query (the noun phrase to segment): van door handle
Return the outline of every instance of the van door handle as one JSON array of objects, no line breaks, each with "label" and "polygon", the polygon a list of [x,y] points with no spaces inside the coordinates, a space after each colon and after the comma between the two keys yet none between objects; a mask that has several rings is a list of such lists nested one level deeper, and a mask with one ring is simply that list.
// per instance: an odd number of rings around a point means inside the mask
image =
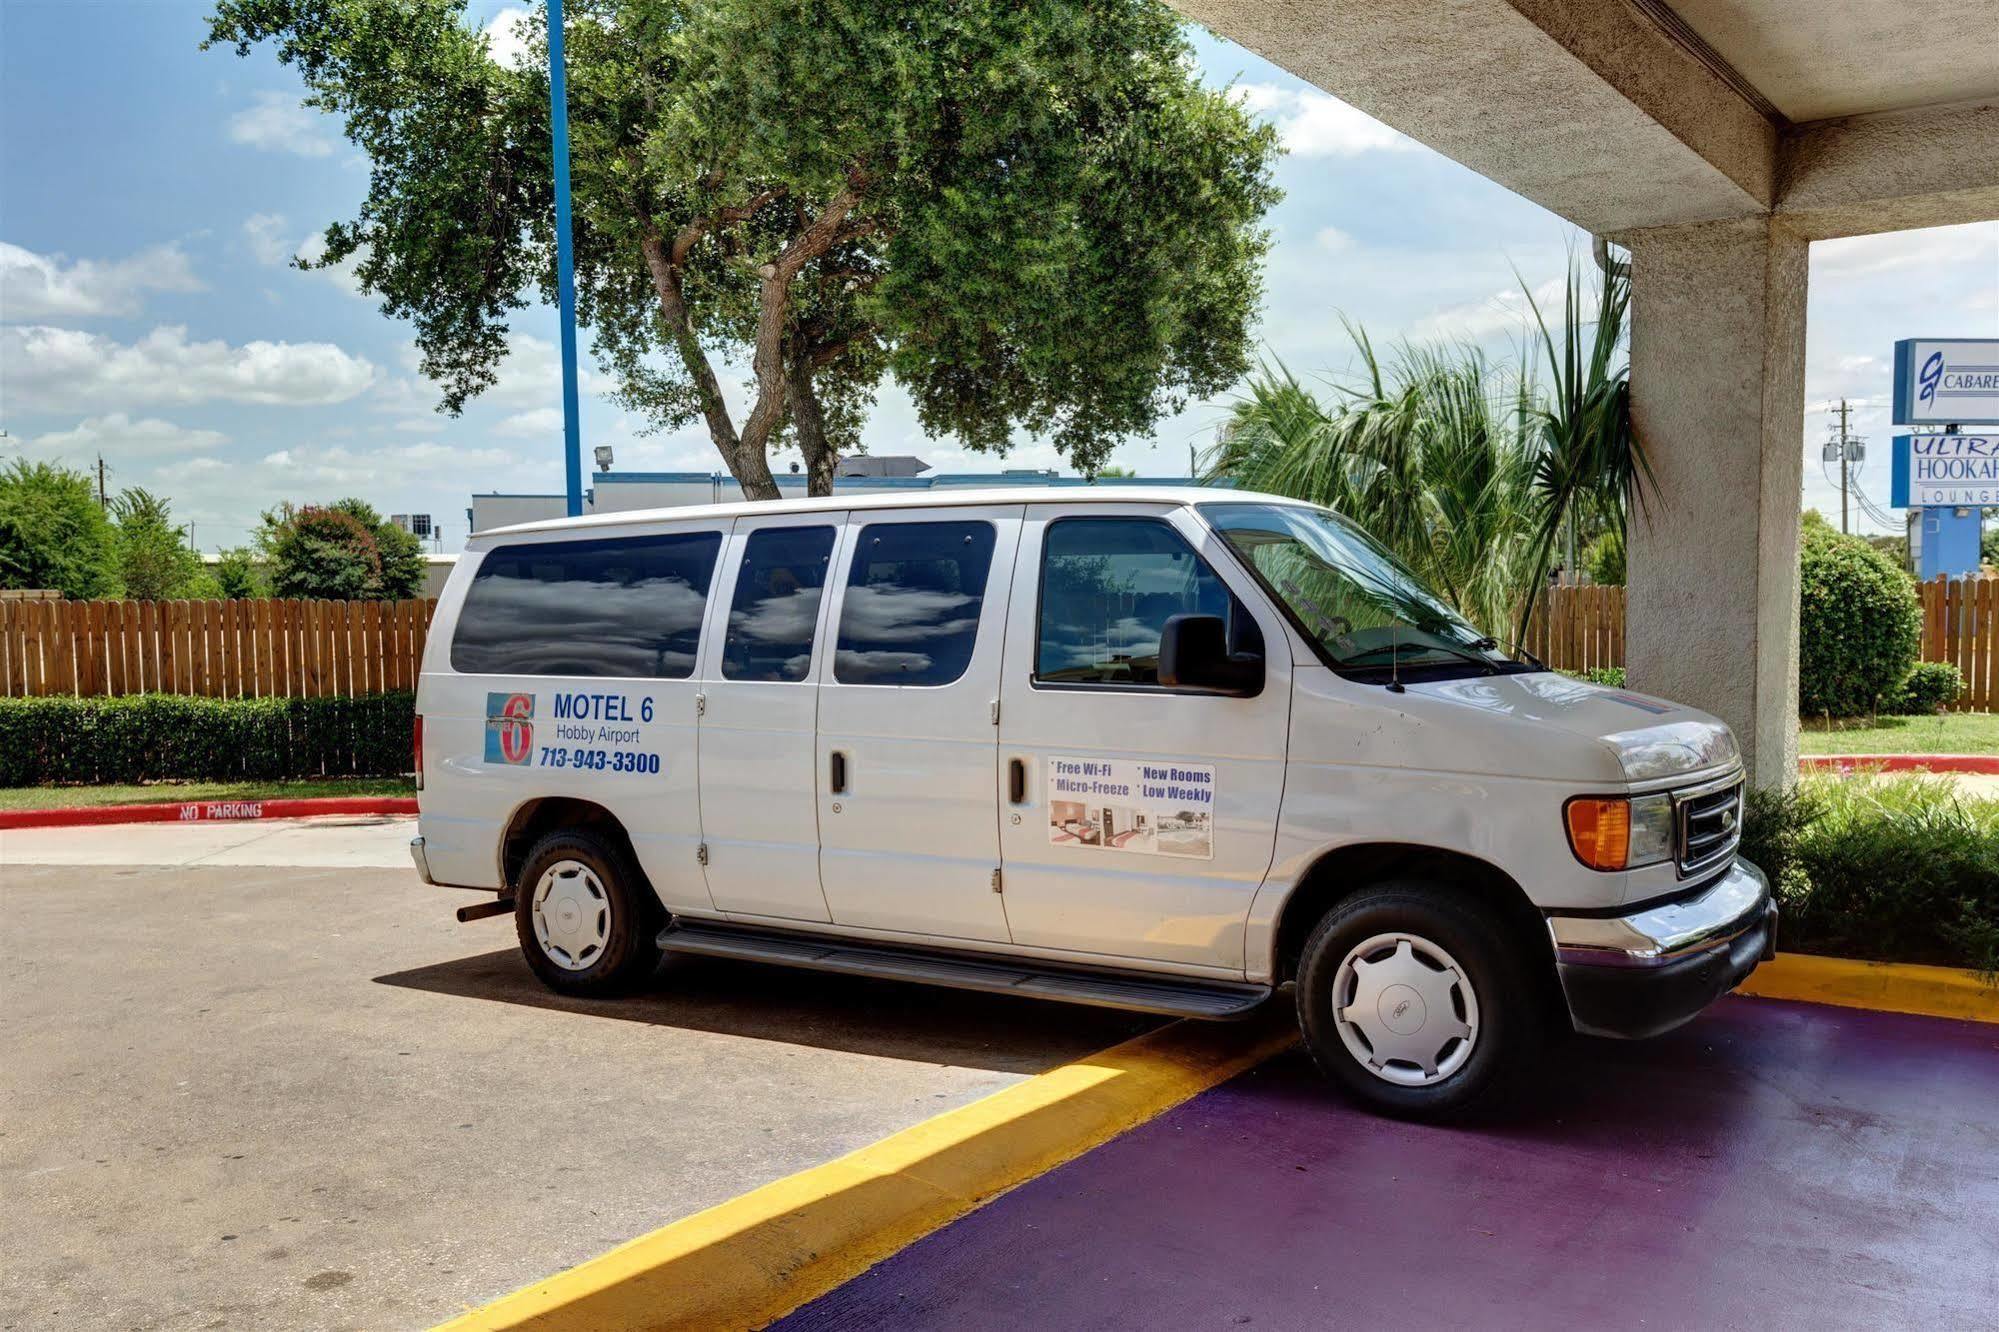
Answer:
[{"label": "van door handle", "polygon": [[1016,805],[1024,803],[1026,796],[1026,769],[1024,761],[1019,758],[1012,758],[1009,764],[1009,801]]},{"label": "van door handle", "polygon": [[831,754],[830,765],[830,780],[832,793],[837,794],[845,793],[847,785],[847,757],[842,751],[835,751]]}]

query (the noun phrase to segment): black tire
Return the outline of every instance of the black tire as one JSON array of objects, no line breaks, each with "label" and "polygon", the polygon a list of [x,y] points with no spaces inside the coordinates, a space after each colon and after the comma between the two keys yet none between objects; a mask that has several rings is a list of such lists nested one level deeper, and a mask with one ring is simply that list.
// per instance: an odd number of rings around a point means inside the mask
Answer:
[{"label": "black tire", "polygon": [[[1544,998],[1502,915],[1471,892],[1435,882],[1402,879],[1373,885],[1331,907],[1310,935],[1302,951],[1295,991],[1298,1017],[1307,1048],[1322,1071],[1353,1099],[1376,1111],[1399,1118],[1440,1121],[1500,1102],[1509,1087],[1539,1064],[1547,1032]],[[1441,1016],[1427,1003],[1417,1015],[1409,1040],[1421,1041],[1425,1030],[1439,1039],[1440,1049],[1431,1052],[1436,1080],[1407,1086],[1389,1077],[1432,1077],[1412,1061],[1400,1061],[1372,1048],[1358,1022],[1346,1025],[1384,1071],[1379,1072],[1349,1045],[1335,1016],[1334,983],[1348,954],[1368,940],[1391,935],[1412,936],[1411,956],[1421,958],[1455,1011]],[[1477,1016],[1467,1054],[1450,1035],[1452,1021],[1465,1026],[1467,1000],[1460,982],[1424,948],[1441,949],[1471,988]],[[1399,944],[1362,955],[1379,961],[1396,953]],[[1377,1015],[1405,1018],[1404,1005]],[[1346,983],[1357,991],[1359,967]],[[1434,999],[1440,992],[1424,980]],[[1381,1004],[1394,998],[1383,990]]]},{"label": "black tire", "polygon": [[[529,852],[514,890],[517,938],[529,966],[547,987],[561,993],[579,996],[611,996],[629,991],[655,971],[661,955],[655,941],[666,916],[650,889],[622,849],[590,829],[559,829],[542,837]],[[558,875],[551,891],[573,882],[573,892],[592,904],[600,899],[608,918],[599,937],[595,931],[553,936],[547,949],[536,932],[535,902],[544,874],[566,862],[581,868]],[[566,966],[551,953],[564,953],[563,942],[571,944],[578,967]],[[570,920],[580,920],[579,912],[569,912]]]}]

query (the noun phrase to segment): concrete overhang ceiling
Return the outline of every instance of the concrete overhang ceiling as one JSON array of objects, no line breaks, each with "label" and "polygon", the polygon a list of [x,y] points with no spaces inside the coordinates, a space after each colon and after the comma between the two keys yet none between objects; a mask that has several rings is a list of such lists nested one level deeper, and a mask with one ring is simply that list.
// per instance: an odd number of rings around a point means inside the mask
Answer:
[{"label": "concrete overhang ceiling", "polygon": [[1702,0],[1671,0],[1654,8],[1667,23],[1675,16],[1786,119],[1795,123],[1961,102],[1999,94],[1999,0]]},{"label": "concrete overhang ceiling", "polygon": [[1171,0],[1182,12],[1357,108],[1591,231],[1616,236],[1647,227],[1769,215],[1812,238],[1999,218],[1999,0],[1623,0]]}]

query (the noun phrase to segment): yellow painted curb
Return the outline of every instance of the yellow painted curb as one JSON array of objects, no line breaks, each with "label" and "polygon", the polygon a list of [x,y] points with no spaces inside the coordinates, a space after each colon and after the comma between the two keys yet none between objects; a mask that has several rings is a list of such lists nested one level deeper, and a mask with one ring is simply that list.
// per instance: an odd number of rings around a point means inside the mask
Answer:
[{"label": "yellow painted curb", "polygon": [[991,1198],[1242,1072],[1296,1041],[1298,1028],[1287,1004],[1282,1011],[1237,1024],[1180,1022],[1036,1076],[899,1132],[849,1155],[787,1177],[674,1223],[443,1324],[441,1330],[745,1328],[762,1326],[834,1287]]},{"label": "yellow painted curb", "polygon": [[1999,990],[1974,971],[1925,965],[1881,963],[1781,952],[1774,961],[1760,965],[1736,992],[1753,996],[1796,1000],[1901,1013],[1999,1023]]}]

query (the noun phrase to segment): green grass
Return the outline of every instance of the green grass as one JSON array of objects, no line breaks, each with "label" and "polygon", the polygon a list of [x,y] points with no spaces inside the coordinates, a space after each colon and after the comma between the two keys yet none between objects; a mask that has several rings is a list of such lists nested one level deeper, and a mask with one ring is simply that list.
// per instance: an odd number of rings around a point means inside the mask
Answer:
[{"label": "green grass", "polygon": [[1876,717],[1827,722],[1823,719],[1805,719],[1800,726],[1800,752],[1809,755],[1884,754],[1999,754],[1999,713],[1948,713],[1924,717]]},{"label": "green grass", "polygon": [[137,784],[0,788],[0,810],[44,809],[127,804],[349,796],[414,796],[414,781],[408,777],[336,777],[304,780],[166,782]]}]

